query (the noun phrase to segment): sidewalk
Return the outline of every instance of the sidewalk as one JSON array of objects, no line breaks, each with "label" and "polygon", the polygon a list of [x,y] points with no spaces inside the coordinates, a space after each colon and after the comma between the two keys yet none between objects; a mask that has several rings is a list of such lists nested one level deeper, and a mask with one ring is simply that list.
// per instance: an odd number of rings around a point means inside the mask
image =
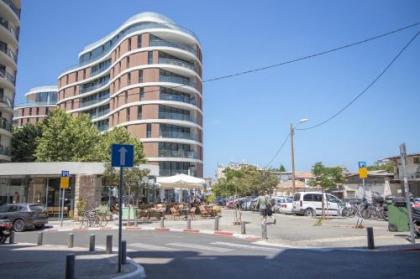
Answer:
[{"label": "sidewalk", "polygon": [[[299,248],[314,247],[366,247],[367,242],[366,235],[366,228],[358,229],[354,228],[356,224],[356,218],[330,217],[321,224],[323,225],[316,225],[318,219],[301,216],[275,214],[274,216],[277,220],[277,224],[269,224],[267,228],[268,236],[267,243]],[[214,227],[215,220],[212,218],[197,218],[191,221],[191,230],[187,230],[187,222],[183,218],[174,220],[169,215],[165,221],[165,230],[177,231],[181,232],[186,231],[193,233],[199,233],[216,234],[244,238],[255,241],[261,239],[261,217],[258,212],[242,211],[241,219],[246,223],[246,235],[241,235],[241,229],[239,225],[234,225],[235,215],[235,210],[223,209],[219,224],[219,231],[215,232]],[[376,246],[405,245],[409,244],[406,238],[409,233],[397,233],[389,232],[387,228],[389,224],[385,221],[373,220],[365,220],[363,223],[364,227],[373,227]],[[71,221],[65,221],[62,228],[59,223],[53,221],[49,223],[54,226],[51,230],[67,231],[76,230],[80,230],[78,223]],[[149,230],[160,229],[160,221],[152,221],[154,222],[139,223],[137,227],[124,227],[127,229],[133,230],[137,229],[144,230]],[[117,221],[108,223],[106,228],[93,228],[88,230],[117,229]]]},{"label": "sidewalk", "polygon": [[124,275],[124,278],[145,278],[139,275],[144,275],[144,271],[142,267],[129,260],[126,265],[123,265],[122,273],[117,273],[117,256],[114,254],[106,254],[98,252],[87,252],[85,248],[68,248],[64,246],[50,245],[36,246],[32,244],[18,243],[20,244],[8,244],[0,245],[0,255],[1,259],[0,278],[64,278],[66,255],[72,253],[76,254],[75,267],[75,278],[95,278],[100,279],[117,278]]}]

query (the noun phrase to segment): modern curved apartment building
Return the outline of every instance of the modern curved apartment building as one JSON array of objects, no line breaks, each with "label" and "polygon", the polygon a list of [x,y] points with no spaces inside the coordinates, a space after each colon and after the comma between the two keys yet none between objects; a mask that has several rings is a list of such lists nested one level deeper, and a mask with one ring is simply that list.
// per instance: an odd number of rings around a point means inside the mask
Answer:
[{"label": "modern curved apartment building", "polygon": [[200,43],[196,36],[190,31],[177,25],[171,20],[161,15],[153,13],[142,13],[132,17],[112,33],[85,48],[79,55],[79,62],[77,66],[62,73],[58,79],[58,99],[57,106],[73,115],[84,113],[90,114],[92,120],[102,132],[118,127],[124,127],[134,136],[143,142],[148,163],[159,165],[160,176],[167,176],[179,173],[188,173],[199,177],[203,177],[203,157],[202,66],[202,56]]},{"label": "modern curved apartment building", "polygon": [[15,95],[15,88],[17,68],[17,59],[20,23],[20,0],[0,0],[0,162],[5,161],[10,161],[11,130],[11,126],[13,115],[13,102]]},{"label": "modern curved apartment building", "polygon": [[57,93],[58,89],[57,86],[43,86],[39,87],[33,88],[25,94],[26,99],[25,103],[15,105],[14,110],[14,114],[13,121],[14,125],[20,127],[29,123],[34,124],[45,119],[50,111],[54,110],[56,108],[57,100]]}]

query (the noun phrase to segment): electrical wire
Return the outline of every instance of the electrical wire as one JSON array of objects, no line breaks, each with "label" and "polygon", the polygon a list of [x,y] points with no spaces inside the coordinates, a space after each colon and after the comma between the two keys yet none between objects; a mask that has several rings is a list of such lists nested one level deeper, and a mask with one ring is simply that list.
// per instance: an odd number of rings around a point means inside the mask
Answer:
[{"label": "electrical wire", "polygon": [[265,169],[267,169],[277,157],[278,156],[280,152],[283,148],[290,136],[290,133],[287,134],[287,135],[280,146],[271,160],[265,165]]},{"label": "electrical wire", "polygon": [[367,87],[358,94],[349,102],[343,107],[335,113],[323,121],[320,122],[312,126],[304,128],[296,128],[296,130],[298,130],[302,131],[317,128],[327,123],[332,120],[338,116],[342,113],[354,103],[361,97],[366,93],[367,93],[370,88],[376,84],[379,80],[390,68],[398,59],[403,53],[411,44],[418,36],[420,32],[419,30],[404,46],[393,58],[379,74],[369,83]]}]

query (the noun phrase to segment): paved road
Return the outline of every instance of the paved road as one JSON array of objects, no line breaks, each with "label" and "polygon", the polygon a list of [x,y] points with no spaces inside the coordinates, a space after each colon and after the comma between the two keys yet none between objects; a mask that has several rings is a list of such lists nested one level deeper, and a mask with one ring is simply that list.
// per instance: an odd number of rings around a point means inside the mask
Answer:
[{"label": "paved road", "polygon": [[[124,231],[124,237],[128,243],[128,254],[137,262],[143,265],[149,278],[258,278],[262,276],[273,278],[332,278],[399,278],[417,278],[420,273],[420,251],[390,252],[370,252],[354,250],[322,249],[292,249],[277,247],[262,246],[243,240],[219,236],[185,233],[149,231]],[[44,239],[47,244],[65,244],[68,233],[60,232],[44,232]],[[87,248],[90,232],[75,232],[75,245]],[[105,246],[105,235],[114,234],[114,245],[116,245],[117,231],[96,231],[97,246]],[[16,240],[20,242],[36,242],[37,232],[17,233]]]}]

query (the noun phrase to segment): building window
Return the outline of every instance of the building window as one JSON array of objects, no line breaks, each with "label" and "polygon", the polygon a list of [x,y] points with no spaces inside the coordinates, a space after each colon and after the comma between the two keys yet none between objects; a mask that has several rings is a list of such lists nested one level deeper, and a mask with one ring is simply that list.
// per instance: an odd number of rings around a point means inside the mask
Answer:
[{"label": "building window", "polygon": [[131,51],[131,38],[129,38],[128,41],[128,50]]},{"label": "building window", "polygon": [[413,159],[413,163],[416,164],[420,164],[420,157],[414,157]]},{"label": "building window", "polygon": [[66,75],[66,84],[70,83],[69,82],[69,75]]},{"label": "building window", "polygon": [[83,79],[86,79],[86,69],[84,69],[83,72]]},{"label": "building window", "polygon": [[128,73],[127,76],[127,81],[130,86],[131,83],[131,73]]},{"label": "building window", "polygon": [[138,82],[141,83],[143,82],[143,71],[141,70],[139,70],[138,75]]},{"label": "building window", "polygon": [[48,115],[49,111],[49,107],[46,107],[45,110],[45,114]]},{"label": "building window", "polygon": [[37,107],[36,110],[36,115],[39,115],[39,107]]},{"label": "building window", "polygon": [[126,61],[127,68],[130,67],[130,57],[128,57],[127,56]]},{"label": "building window", "polygon": [[78,81],[78,71],[76,71],[75,76],[75,80]]},{"label": "building window", "polygon": [[77,86],[74,86],[74,90],[72,91],[74,91],[74,95],[76,95],[77,90]]},{"label": "building window", "polygon": [[75,109],[74,108],[74,100],[71,100],[71,110]]},{"label": "building window", "polygon": [[127,116],[127,121],[130,121],[130,108],[127,108],[126,112]]},{"label": "building window", "polygon": [[142,86],[140,89],[139,95],[140,93],[140,101],[143,101],[144,99],[144,89]]},{"label": "building window", "polygon": [[137,38],[137,48],[141,48],[142,46],[142,35],[138,35]]},{"label": "building window", "polygon": [[137,109],[137,119],[142,119],[142,106],[138,106]]},{"label": "building window", "polygon": [[32,108],[29,108],[29,115],[32,115]]},{"label": "building window", "polygon": [[146,136],[148,138],[150,138],[152,133],[152,128],[150,123],[147,123],[147,127]]},{"label": "building window", "polygon": [[125,104],[129,103],[128,102],[128,93],[129,92],[125,91]]},{"label": "building window", "polygon": [[153,64],[153,53],[154,52],[150,51],[148,53],[148,64]]}]

